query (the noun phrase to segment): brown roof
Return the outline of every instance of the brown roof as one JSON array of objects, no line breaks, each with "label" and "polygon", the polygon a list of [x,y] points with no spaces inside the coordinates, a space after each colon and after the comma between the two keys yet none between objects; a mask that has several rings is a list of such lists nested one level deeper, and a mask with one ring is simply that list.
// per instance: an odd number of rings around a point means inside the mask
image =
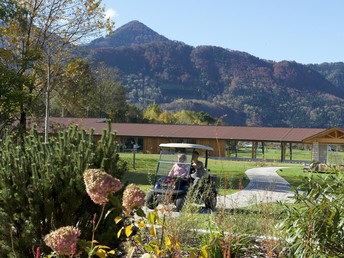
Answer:
[{"label": "brown roof", "polygon": [[[119,123],[111,123],[112,130],[117,131],[117,136],[140,137],[179,138],[229,139],[244,141],[258,141],[281,142],[301,142],[305,139],[325,131],[328,129],[306,128],[292,128],[270,127],[251,127],[229,126],[178,125],[162,124],[141,124]],[[94,127],[95,135],[101,134],[103,129],[107,127],[104,119],[88,118],[52,118],[50,119],[52,127],[65,127],[71,124],[77,124],[82,128],[88,130]]]},{"label": "brown roof", "polygon": [[342,139],[342,141],[344,141],[343,136],[344,138],[344,129],[342,129],[337,127],[333,127],[324,131],[319,132],[319,133],[312,136],[308,137],[304,139],[304,142],[309,143],[313,142],[315,138],[320,138],[324,137],[329,138],[329,139],[331,143],[331,137],[333,141],[333,139],[338,138]]}]

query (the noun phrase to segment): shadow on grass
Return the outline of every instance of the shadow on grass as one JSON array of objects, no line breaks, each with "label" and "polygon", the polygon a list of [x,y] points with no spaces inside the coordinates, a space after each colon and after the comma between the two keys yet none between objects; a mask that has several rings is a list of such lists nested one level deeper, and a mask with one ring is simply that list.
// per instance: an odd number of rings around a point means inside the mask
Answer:
[{"label": "shadow on grass", "polygon": [[140,172],[130,171],[123,176],[122,181],[125,183],[133,183],[139,185],[143,185],[152,186],[154,181],[154,175],[150,174],[147,173],[147,174]]},{"label": "shadow on grass", "polygon": [[220,175],[216,175],[216,187],[219,189],[223,189],[224,191],[232,189],[233,190],[238,190],[243,189],[248,185],[250,181],[246,175],[242,177],[234,177],[230,178],[227,176]]}]

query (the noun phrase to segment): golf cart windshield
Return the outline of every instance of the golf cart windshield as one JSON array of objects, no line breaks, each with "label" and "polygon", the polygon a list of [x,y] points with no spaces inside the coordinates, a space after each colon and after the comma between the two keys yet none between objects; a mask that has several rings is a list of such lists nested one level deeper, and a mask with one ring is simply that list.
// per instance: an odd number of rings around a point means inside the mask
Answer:
[{"label": "golf cart windshield", "polygon": [[[161,176],[166,176],[170,174],[171,170],[174,165],[179,165],[183,167],[186,171],[184,175],[188,175],[190,174],[192,159],[192,155],[194,151],[200,152],[199,158],[203,159],[204,157],[204,168],[207,168],[208,155],[208,151],[213,151],[213,148],[207,146],[195,144],[179,143],[167,143],[163,144],[160,144],[161,151],[160,152],[160,157],[157,168],[156,172],[156,176],[160,177]],[[202,158],[202,153],[204,156]],[[181,155],[183,157],[181,160]]]},{"label": "golf cart windshield", "polygon": [[188,175],[190,171],[191,165],[192,153],[193,149],[189,149],[167,148],[162,148],[160,154],[160,158],[158,164],[157,171],[157,175],[161,176],[165,176],[169,175],[170,171],[171,171],[173,166],[177,166],[181,167],[185,170],[185,174],[183,175]]}]

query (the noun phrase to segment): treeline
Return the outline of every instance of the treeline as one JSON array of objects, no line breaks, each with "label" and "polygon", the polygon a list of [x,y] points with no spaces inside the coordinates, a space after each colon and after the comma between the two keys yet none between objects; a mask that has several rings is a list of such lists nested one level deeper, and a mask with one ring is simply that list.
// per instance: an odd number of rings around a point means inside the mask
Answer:
[{"label": "treeline", "polygon": [[[175,112],[164,110],[157,104],[155,103],[141,101],[141,107],[127,102],[128,96],[127,90],[119,81],[118,73],[115,69],[109,68],[103,65],[92,66],[84,60],[79,58],[75,58],[65,67],[65,71],[59,81],[59,86],[54,89],[51,96],[51,116],[58,117],[75,117],[106,118],[117,123],[165,123],[188,124],[214,124],[216,119],[205,113],[186,110]],[[149,92],[145,94],[153,94]],[[142,103],[146,104],[144,107]]]}]

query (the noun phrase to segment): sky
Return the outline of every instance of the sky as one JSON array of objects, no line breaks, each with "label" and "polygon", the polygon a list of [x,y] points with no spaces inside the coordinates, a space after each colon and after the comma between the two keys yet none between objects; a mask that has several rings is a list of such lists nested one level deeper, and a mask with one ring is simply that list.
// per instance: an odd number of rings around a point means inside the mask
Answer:
[{"label": "sky", "polygon": [[213,0],[103,0],[107,14],[116,22],[116,29],[132,20],[138,20],[160,34],[172,40],[181,41],[192,46],[207,45],[219,46],[228,49],[246,52],[262,59],[277,61],[288,60],[305,64],[329,62],[344,62],[344,0]]}]

